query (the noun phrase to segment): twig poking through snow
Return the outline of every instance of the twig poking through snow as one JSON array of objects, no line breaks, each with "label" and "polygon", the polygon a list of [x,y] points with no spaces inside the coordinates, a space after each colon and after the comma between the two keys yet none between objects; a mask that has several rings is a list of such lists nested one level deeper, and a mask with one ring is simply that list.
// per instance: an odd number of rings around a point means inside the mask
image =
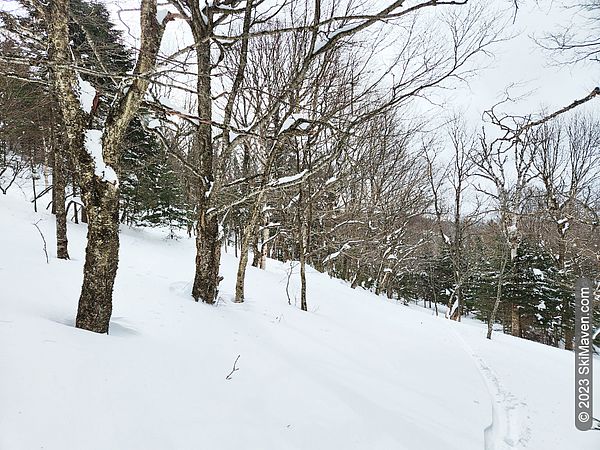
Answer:
[{"label": "twig poking through snow", "polygon": [[35,226],[39,233],[43,241],[43,250],[45,254],[47,264],[49,264],[49,259],[47,251],[47,243],[44,236],[42,232],[38,226],[38,224],[41,220],[41,219],[34,223],[32,224]]},{"label": "twig poking through snow", "polygon": [[290,268],[288,272],[287,273],[286,292],[286,293],[288,300],[288,305],[291,305],[291,300],[289,292],[290,279],[294,268],[293,262],[291,260],[290,263]]},{"label": "twig poking through snow", "polygon": [[230,373],[226,376],[226,380],[230,380],[232,375],[237,371],[240,369],[236,367],[237,362],[239,359],[241,355],[238,355],[234,362],[233,367]]}]

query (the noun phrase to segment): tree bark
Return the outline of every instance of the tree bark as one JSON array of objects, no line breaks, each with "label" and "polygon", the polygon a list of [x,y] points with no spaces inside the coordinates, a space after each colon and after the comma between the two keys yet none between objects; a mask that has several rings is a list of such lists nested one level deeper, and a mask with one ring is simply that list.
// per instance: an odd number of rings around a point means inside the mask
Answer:
[{"label": "tree bark", "polygon": [[307,286],[306,277],[306,258],[307,236],[307,228],[305,215],[303,214],[304,210],[304,190],[302,185],[300,185],[298,200],[298,209],[299,243],[300,279],[301,278],[301,311],[307,311],[307,307],[306,290]]},{"label": "tree bark", "polygon": [[511,306],[511,332],[512,336],[518,337],[522,337],[521,330],[520,315],[518,310],[518,306],[513,304]]},{"label": "tree bark", "polygon": [[118,266],[119,240],[118,229],[119,219],[118,205],[119,191],[117,187],[109,183],[96,183],[96,189],[88,190],[84,196],[84,202],[88,205],[88,226],[86,254],[84,269],[84,278],[79,303],[76,322],[76,327],[100,333],[107,333],[112,312],[112,298],[113,288]]},{"label": "tree bark", "polygon": [[190,2],[192,15],[191,27],[196,47],[196,54],[198,70],[197,85],[197,108],[200,121],[196,130],[195,148],[193,150],[194,165],[199,169],[200,179],[198,179],[197,200],[197,206],[198,216],[197,223],[195,276],[192,291],[192,296],[196,302],[200,300],[209,304],[215,303],[218,294],[220,255],[220,243],[218,220],[217,214],[209,214],[211,195],[214,184],[213,149],[211,124],[212,116],[210,41],[210,30],[209,25],[211,18],[206,19],[203,15],[201,2]]},{"label": "tree bark", "polygon": [[306,241],[307,243],[306,234],[307,236],[305,223],[301,223],[300,228],[300,244],[299,248],[300,252],[300,266],[301,288],[301,311],[307,311],[307,302],[306,293],[307,289],[306,272]]},{"label": "tree bark", "polygon": [[564,333],[565,339],[565,349],[568,350],[573,350],[574,348],[574,343],[573,345],[574,337],[574,333],[573,331],[570,327],[565,329]]},{"label": "tree bark", "polygon": [[51,134],[50,139],[52,155],[52,212],[55,216],[56,226],[56,236],[57,258],[66,260],[70,259],[68,252],[67,223],[67,213],[65,201],[66,179],[66,165],[67,153],[62,135],[59,131],[55,108],[51,106]]},{"label": "tree bark", "polygon": [[56,227],[56,236],[57,258],[62,259],[69,259],[68,248],[67,225],[67,216],[65,204],[65,158],[64,151],[57,144],[56,139],[53,143],[54,161],[54,166],[52,174],[53,184],[53,208],[55,213]]},{"label": "tree bark", "polygon": [[260,253],[259,268],[265,271],[266,267],[266,262],[268,251],[269,244],[268,244],[270,237],[270,230],[266,225],[262,233],[262,243],[260,249]]},{"label": "tree bark", "polygon": [[[263,194],[259,194],[253,206],[250,218],[244,230],[241,242],[240,260],[237,273],[236,285],[235,302],[240,303],[244,301],[244,284],[246,270],[249,258],[249,251],[251,243],[255,236],[256,225],[258,224],[262,202]],[[254,251],[256,256],[257,250],[256,246]]]},{"label": "tree bark", "polygon": [[193,298],[197,301],[201,300],[206,303],[210,304],[214,304],[218,295],[220,255],[221,252],[217,216],[207,216],[206,212],[206,208],[200,209],[200,216],[198,220],[196,244],[196,269],[192,293]]},{"label": "tree bark", "polygon": [[257,222],[253,232],[252,247],[253,253],[252,266],[258,268],[260,264],[259,236],[257,232],[258,219]]}]

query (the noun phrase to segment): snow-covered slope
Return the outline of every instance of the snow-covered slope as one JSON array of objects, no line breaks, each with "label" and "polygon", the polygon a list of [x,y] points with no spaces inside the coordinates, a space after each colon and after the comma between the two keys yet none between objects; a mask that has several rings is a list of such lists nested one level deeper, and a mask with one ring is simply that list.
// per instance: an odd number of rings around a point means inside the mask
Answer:
[{"label": "snow-covered slope", "polygon": [[[266,271],[248,268],[246,304],[231,303],[236,261],[229,253],[223,256],[221,299],[216,307],[194,303],[188,294],[193,273],[194,244],[190,239],[170,240],[158,230],[121,230],[121,258],[115,291],[114,312],[109,336],[82,331],[73,326],[82,274],[85,239],[85,225],[69,225],[71,261],[56,260],[53,245],[54,221],[48,213],[34,214],[25,198],[15,190],[7,196],[0,196],[0,450],[196,450],[375,449],[390,450],[551,449],[599,450],[600,432],[577,433],[573,424],[573,355],[568,352],[497,334],[492,342],[485,339],[483,327],[467,323],[457,324],[431,315],[426,309],[395,304],[311,270],[308,276],[309,313],[302,312],[293,304],[299,290],[297,273],[290,280],[291,307],[285,290],[289,265],[270,260]],[[41,219],[39,225],[49,243],[50,263],[46,264],[42,240],[33,223]],[[226,380],[238,355],[237,370]]]}]

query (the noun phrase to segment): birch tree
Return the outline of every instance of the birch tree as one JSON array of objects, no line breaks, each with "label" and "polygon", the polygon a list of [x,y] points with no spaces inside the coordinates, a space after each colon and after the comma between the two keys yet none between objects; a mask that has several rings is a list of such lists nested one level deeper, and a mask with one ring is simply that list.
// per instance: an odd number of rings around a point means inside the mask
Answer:
[{"label": "birch tree", "polygon": [[105,121],[96,128],[89,128],[93,118],[93,100],[97,93],[91,84],[83,81],[75,66],[69,46],[69,15],[70,5],[68,0],[56,0],[47,6],[41,2],[35,2],[37,10],[45,17],[51,49],[50,59],[53,87],[57,97],[65,132],[66,152],[75,170],[77,181],[81,189],[88,220],[88,236],[83,283],[79,302],[76,327],[102,333],[108,332],[112,308],[113,287],[118,265],[119,239],[118,235],[119,217],[119,186],[118,177],[121,161],[121,147],[127,127],[139,108],[150,82],[150,76],[155,64],[165,26],[173,17],[168,15],[159,22],[157,16],[156,1],[143,0],[141,4],[140,17],[141,32],[139,53],[134,71],[114,100]]}]

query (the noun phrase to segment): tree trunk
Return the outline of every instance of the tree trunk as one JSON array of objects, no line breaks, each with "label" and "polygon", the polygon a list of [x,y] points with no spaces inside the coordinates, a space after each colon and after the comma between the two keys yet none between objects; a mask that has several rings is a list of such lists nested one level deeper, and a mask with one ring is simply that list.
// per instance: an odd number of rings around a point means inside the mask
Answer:
[{"label": "tree trunk", "polygon": [[258,268],[260,263],[259,239],[259,237],[255,226],[253,231],[252,240],[252,245],[253,255],[252,266]]},{"label": "tree trunk", "polygon": [[242,240],[241,246],[240,259],[238,266],[236,281],[235,302],[240,303],[244,301],[245,278],[246,268],[248,263],[249,255],[248,256],[249,248],[248,241],[245,235]]},{"label": "tree trunk", "polygon": [[267,226],[263,230],[263,239],[262,244],[260,248],[260,253],[259,268],[263,270],[267,269],[266,268],[266,262],[268,251],[268,242],[270,238],[270,230]]},{"label": "tree trunk", "polygon": [[303,222],[300,226],[300,266],[301,288],[301,311],[307,311],[307,305],[306,292],[307,288],[306,275],[306,233],[306,227]]},{"label": "tree trunk", "polygon": [[56,236],[57,258],[62,259],[69,259],[68,249],[67,226],[67,212],[65,203],[66,175],[66,170],[67,152],[65,146],[64,140],[59,132],[55,108],[51,106],[51,143],[53,167],[52,170],[52,213],[55,214],[56,226]]},{"label": "tree trunk", "polygon": [[[455,301],[457,306],[456,307],[450,317],[451,320],[457,321],[461,321],[462,313],[462,291],[460,287],[461,286],[458,286],[455,291]],[[453,308],[454,304],[451,304],[450,306],[451,310]]]},{"label": "tree trunk", "polygon": [[[561,316],[561,320],[563,331],[566,350],[573,350],[574,332],[572,325],[574,318],[574,306],[569,295],[562,300]],[[559,257],[558,264],[560,268],[564,273],[568,273],[568,268],[566,263],[567,257],[567,247],[568,243],[566,234],[568,230],[561,224],[557,224],[560,240],[560,245],[558,255]]]},{"label": "tree trunk", "polygon": [[299,242],[298,248],[299,250],[300,272],[301,282],[301,311],[307,311],[306,286],[306,257],[307,235],[307,227],[304,213],[304,190],[301,184],[299,191],[298,204],[298,210]]},{"label": "tree trunk", "polygon": [[84,277],[76,321],[76,327],[100,333],[107,333],[112,310],[112,297],[113,287],[118,265],[119,240],[118,229],[118,205],[119,191],[117,187],[109,183],[102,182],[96,184],[96,189],[84,195],[85,203],[92,206],[88,206],[88,228],[86,254],[84,269]]},{"label": "tree trunk", "polygon": [[573,350],[574,348],[573,343],[574,337],[574,333],[572,329],[570,328],[566,328],[564,332],[565,340],[565,350]]},{"label": "tree trunk", "polygon": [[32,153],[30,163],[31,168],[32,184],[33,196],[34,212],[38,213],[37,202],[36,179],[37,175],[37,174],[36,170],[34,166],[33,151]]},{"label": "tree trunk", "polygon": [[197,103],[198,115],[201,119],[196,130],[195,146],[193,153],[194,164],[198,169],[201,178],[197,180],[198,185],[197,194],[197,205],[198,217],[196,243],[197,252],[196,257],[195,277],[192,292],[193,298],[197,301],[201,300],[206,303],[213,304],[216,300],[218,293],[221,244],[219,235],[218,218],[216,214],[209,214],[212,190],[214,186],[213,149],[211,124],[212,116],[210,41],[210,30],[208,24],[213,19],[203,17],[202,7],[195,3],[191,9],[192,13],[191,26],[196,48],[198,70],[197,85]]},{"label": "tree trunk", "polygon": [[[240,303],[244,301],[244,285],[245,275],[249,257],[248,253],[252,242],[255,237],[256,226],[258,223],[263,203],[263,198],[264,194],[259,194],[254,203],[249,220],[243,232],[241,243],[240,260],[237,273],[236,285],[235,302]],[[254,247],[255,259],[258,253],[257,246]]]},{"label": "tree trunk", "polygon": [[65,156],[63,151],[57,145],[53,145],[54,155],[54,166],[52,175],[53,179],[53,208],[55,213],[56,225],[56,234],[57,258],[62,259],[69,259],[68,249],[67,226],[67,216],[65,204]]},{"label": "tree trunk", "polygon": [[220,244],[217,215],[207,216],[205,208],[201,208],[197,227],[196,250],[196,270],[192,293],[193,298],[197,301],[201,300],[206,303],[211,304],[215,303],[218,295],[220,256],[221,251]]},{"label": "tree trunk", "polygon": [[378,297],[381,293],[381,292],[386,290],[390,271],[384,271],[383,277],[377,282],[376,289],[376,294]]},{"label": "tree trunk", "polygon": [[518,306],[513,304],[511,306],[511,332],[512,336],[518,337],[522,337],[521,330],[520,315],[518,310]]},{"label": "tree trunk", "polygon": [[240,260],[238,266],[237,276],[236,281],[235,302],[240,303],[244,301],[245,279],[245,275],[249,257],[250,246],[254,236],[255,224],[255,212],[257,208],[255,205],[249,222],[244,229],[241,241]]},{"label": "tree trunk", "polygon": [[508,255],[503,255],[501,266],[499,273],[499,279],[498,279],[496,296],[493,308],[491,313],[488,319],[487,339],[491,339],[492,334],[493,330],[493,326],[495,322],[498,309],[501,301],[502,291],[502,286],[507,263],[508,263]]}]

